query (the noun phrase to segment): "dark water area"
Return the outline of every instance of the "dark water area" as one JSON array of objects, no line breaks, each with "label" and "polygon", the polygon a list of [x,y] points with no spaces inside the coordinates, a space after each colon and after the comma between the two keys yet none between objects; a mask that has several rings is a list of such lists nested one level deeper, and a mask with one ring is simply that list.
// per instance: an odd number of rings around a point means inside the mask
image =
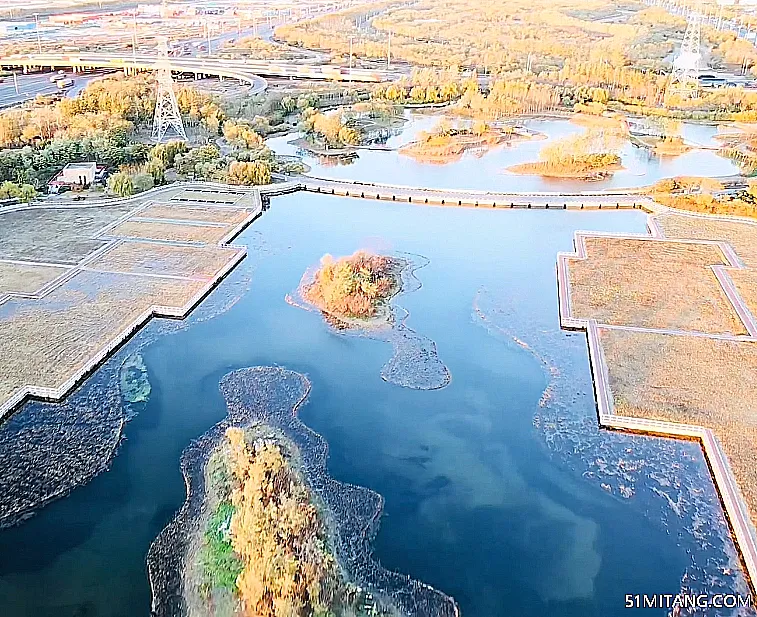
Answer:
[{"label": "dark water area", "polygon": [[[140,347],[153,389],[148,402],[134,407],[138,415],[126,426],[125,440],[109,470],[18,527],[0,532],[0,616],[5,617],[136,617],[150,614],[150,593],[144,562],[150,544],[184,501],[185,487],[178,463],[182,449],[226,415],[218,383],[231,370],[258,365],[278,365],[305,374],[312,383],[311,399],[301,410],[301,419],[328,441],[330,474],[340,481],[366,486],[385,497],[385,511],[375,543],[375,557],[384,565],[439,588],[457,599],[463,617],[624,616],[624,594],[678,593],[686,580],[708,580],[709,589],[743,588],[724,519],[698,445],[598,431],[583,334],[559,331],[554,255],[571,247],[575,229],[643,232],[644,216],[636,212],[503,211],[378,203],[307,194],[280,197],[237,241],[251,244],[250,255],[185,322],[153,321],[110,362],[115,364]],[[303,272],[327,253],[340,257],[361,248],[425,255],[430,263],[416,273],[423,287],[398,301],[409,313],[407,327],[434,341],[452,381],[439,390],[412,390],[383,381],[380,371],[393,352],[386,341],[334,334],[319,314],[288,305],[284,297],[296,287]],[[553,400],[539,405],[547,385],[555,393]],[[647,615],[666,615],[665,610],[646,610]]]}]

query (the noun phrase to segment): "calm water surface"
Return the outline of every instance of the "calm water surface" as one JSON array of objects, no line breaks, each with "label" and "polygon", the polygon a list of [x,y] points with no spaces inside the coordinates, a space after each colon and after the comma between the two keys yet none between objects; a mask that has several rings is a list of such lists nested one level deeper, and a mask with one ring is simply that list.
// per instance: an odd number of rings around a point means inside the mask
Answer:
[{"label": "calm water surface", "polygon": [[[481,157],[466,153],[458,162],[441,165],[417,162],[395,151],[360,150],[358,158],[347,164],[337,164],[335,158],[317,157],[304,153],[304,160],[311,168],[311,175],[322,177],[431,187],[523,192],[598,190],[645,186],[664,178],[682,175],[723,176],[739,173],[739,168],[729,160],[709,150],[694,150],[680,156],[663,158],[654,157],[647,151],[627,143],[620,152],[624,169],[604,181],[590,182],[543,178],[539,176],[511,174],[505,170],[509,167],[538,160],[540,150],[551,141],[583,132],[584,128],[568,120],[531,120],[524,123],[528,127],[545,134],[549,140],[538,139],[494,148]],[[390,147],[399,147],[416,139],[419,132],[432,130],[439,121],[440,115],[413,113],[403,132],[387,141]],[[704,146],[713,146],[717,127],[683,122],[681,134],[687,141]],[[267,143],[276,152],[283,154],[298,154],[298,148],[288,143],[294,136],[284,136],[269,139]]]},{"label": "calm water surface", "polygon": [[[386,497],[386,509],[375,545],[377,558],[386,566],[414,576],[454,596],[468,617],[624,616],[623,593],[677,593],[695,550],[684,519],[674,516],[663,522],[657,512],[670,511],[663,499],[640,492],[638,498],[624,499],[583,475],[580,467],[600,454],[572,454],[576,444],[557,457],[534,420],[549,377],[538,359],[525,348],[491,334],[472,316],[474,300],[482,289],[504,302],[515,302],[521,309],[509,325],[519,332],[537,328],[569,346],[579,377],[569,386],[579,402],[562,414],[584,423],[593,440],[598,438],[583,335],[559,333],[554,265],[556,251],[571,249],[574,229],[643,232],[645,218],[638,212],[508,211],[423,207],[298,194],[275,199],[270,210],[238,239],[255,247],[250,256],[177,331],[161,332],[167,322],[154,320],[113,362],[141,345],[153,389],[152,397],[126,429],[126,440],[110,470],[19,527],[0,533],[0,614],[4,617],[136,617],[149,615],[149,590],[143,563],[150,543],[184,500],[184,484],[178,466],[181,449],[225,415],[218,380],[234,368],[274,363],[307,374],[314,385],[309,403],[301,417],[330,443],[330,472],[341,480],[368,486]],[[417,273],[424,287],[400,300],[410,312],[409,327],[434,340],[453,377],[448,388],[417,392],[381,381],[380,370],[392,351],[384,342],[332,334],[319,315],[286,304],[285,295],[295,289],[303,272],[325,253],[344,255],[364,247],[424,254],[431,263]],[[670,442],[601,434],[633,457],[644,447],[653,455]],[[249,276],[249,290],[226,312],[208,320],[204,314]],[[706,469],[696,444],[682,445],[698,471]],[[722,558],[724,547],[714,543],[696,558]],[[716,503],[711,485],[706,484],[699,499]],[[718,505],[714,523],[723,526]]]}]

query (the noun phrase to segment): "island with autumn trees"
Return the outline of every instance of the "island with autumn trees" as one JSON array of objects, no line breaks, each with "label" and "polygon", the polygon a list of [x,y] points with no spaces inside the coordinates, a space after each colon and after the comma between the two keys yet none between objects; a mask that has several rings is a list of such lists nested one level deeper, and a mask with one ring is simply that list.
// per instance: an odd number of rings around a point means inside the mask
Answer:
[{"label": "island with autumn trees", "polygon": [[539,175],[543,177],[588,180],[598,180],[609,177],[615,172],[622,169],[620,157],[617,153],[623,143],[619,134],[607,130],[589,129],[585,133],[561,139],[545,146],[539,154],[540,160],[537,162],[520,164],[507,168],[510,172],[518,174]]},{"label": "island with autumn trees", "polygon": [[234,370],[221,379],[220,390],[226,402],[227,416],[182,451],[181,466],[188,494],[183,506],[152,543],[147,560],[154,617],[388,617],[457,617],[458,609],[455,601],[444,593],[407,576],[383,569],[373,558],[372,545],[383,509],[383,497],[368,488],[340,482],[329,475],[327,468],[328,443],[299,419],[299,408],[308,402],[311,383],[305,375],[277,366],[255,366]]},{"label": "island with autumn trees", "polygon": [[371,594],[348,582],[334,554],[324,514],[298,468],[296,446],[281,436],[272,436],[269,427],[255,425],[245,428],[229,427],[211,455],[206,468],[206,490],[204,511],[185,575],[185,596],[191,614],[268,617],[321,616],[388,614],[376,603]]},{"label": "island with autumn trees", "polygon": [[444,164],[457,161],[466,153],[470,153],[480,156],[497,146],[519,140],[533,138],[532,134],[524,130],[511,126],[497,128],[482,120],[477,120],[470,123],[462,123],[452,124],[444,117],[431,132],[421,132],[418,139],[400,148],[399,152],[419,162],[427,163]]},{"label": "island with autumn trees", "polygon": [[330,255],[326,255],[321,259],[320,266],[311,277],[307,273],[300,286],[300,296],[328,316],[344,322],[348,325],[358,319],[362,326],[369,320],[384,320],[389,318],[388,300],[401,290],[401,272],[408,264],[406,260],[398,257],[375,254],[364,250],[360,250],[351,255],[335,259]]}]

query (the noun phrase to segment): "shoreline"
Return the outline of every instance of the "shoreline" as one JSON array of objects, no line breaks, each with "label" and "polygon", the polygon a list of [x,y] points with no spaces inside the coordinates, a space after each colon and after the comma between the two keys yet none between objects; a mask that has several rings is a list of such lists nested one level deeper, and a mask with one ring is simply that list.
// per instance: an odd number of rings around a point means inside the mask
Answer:
[{"label": "shoreline", "polygon": [[[713,482],[751,590],[757,590],[757,535],[745,499],[726,455],[713,429],[693,421],[688,423],[670,419],[659,420],[636,416],[624,415],[616,410],[616,398],[610,385],[609,367],[600,337],[600,328],[604,327],[594,319],[578,318],[574,316],[571,298],[571,285],[568,272],[570,260],[588,260],[585,239],[594,237],[654,241],[706,243],[715,241],[681,239],[664,234],[654,214],[647,213],[647,235],[636,235],[588,232],[575,232],[574,237],[574,251],[557,253],[557,279],[559,320],[561,329],[585,332],[588,344],[589,362],[596,402],[597,421],[600,427],[612,430],[656,436],[693,440],[699,443]],[[755,220],[667,209],[679,216],[757,225]],[[718,241],[724,255],[731,264],[730,268],[745,269],[740,259],[726,242]],[[726,289],[725,293],[741,318],[739,299]],[[729,337],[735,341],[755,341],[753,334]],[[685,331],[659,331],[674,336],[687,335]],[[639,332],[656,331],[640,328]]]}]

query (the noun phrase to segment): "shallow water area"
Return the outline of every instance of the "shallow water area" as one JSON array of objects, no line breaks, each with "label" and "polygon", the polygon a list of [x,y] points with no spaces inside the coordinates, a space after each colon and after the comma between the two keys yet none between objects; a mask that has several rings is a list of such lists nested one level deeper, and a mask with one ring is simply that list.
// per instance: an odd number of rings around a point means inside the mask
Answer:
[{"label": "shallow water area", "polygon": [[[514,174],[507,171],[510,166],[538,161],[540,150],[552,141],[584,132],[585,128],[567,119],[532,119],[522,122],[523,126],[545,135],[547,139],[519,141],[490,149],[482,155],[467,153],[459,160],[443,165],[419,162],[394,150],[388,151],[359,149],[356,157],[341,161],[337,158],[312,155],[289,143],[296,135],[280,136],[267,140],[268,146],[277,153],[287,155],[301,154],[305,163],[310,167],[309,176],[422,187],[510,192],[558,192],[606,190],[649,186],[660,179],[691,174],[694,169],[698,175],[713,177],[739,174],[738,165],[710,150],[693,150],[680,156],[659,158],[627,141],[620,152],[623,169],[601,181],[585,181],[543,178],[539,176]],[[438,113],[408,112],[408,120],[402,133],[388,139],[387,146],[397,149],[416,139],[421,131],[432,131],[443,115]],[[687,142],[712,147],[717,130],[715,126],[683,122],[681,132]]]},{"label": "shallow water area", "polygon": [[[380,493],[385,503],[373,553],[384,567],[410,576],[455,597],[463,616],[482,617],[605,617],[626,614],[623,597],[630,593],[676,593],[690,583],[712,590],[744,590],[744,582],[701,452],[696,444],[598,431],[583,334],[558,330],[555,254],[571,248],[575,229],[644,232],[645,220],[640,212],[584,212],[427,207],[299,193],[272,199],[271,208],[238,239],[239,244],[265,241],[276,250],[254,251],[185,322],[154,321],[122,349],[125,355],[140,350],[152,391],[124,431],[126,439],[107,472],[45,508],[23,525],[0,532],[0,595],[3,617],[55,616],[132,617],[150,614],[150,593],[144,565],[149,546],[185,501],[185,486],[178,459],[186,446],[227,415],[220,385],[224,374],[250,366],[280,366],[307,376],[313,387],[299,418],[329,444],[329,476]],[[322,315],[288,305],[284,297],[296,287],[303,272],[324,254],[345,255],[367,246],[428,256],[429,264],[418,273],[423,288],[402,297],[409,327],[434,341],[453,378],[446,388],[421,391],[397,386],[380,378],[388,353],[386,342],[337,335],[324,326]],[[118,374],[105,366],[66,402],[75,405],[90,384],[103,379],[118,389]],[[644,612],[662,617],[663,609]]]}]

